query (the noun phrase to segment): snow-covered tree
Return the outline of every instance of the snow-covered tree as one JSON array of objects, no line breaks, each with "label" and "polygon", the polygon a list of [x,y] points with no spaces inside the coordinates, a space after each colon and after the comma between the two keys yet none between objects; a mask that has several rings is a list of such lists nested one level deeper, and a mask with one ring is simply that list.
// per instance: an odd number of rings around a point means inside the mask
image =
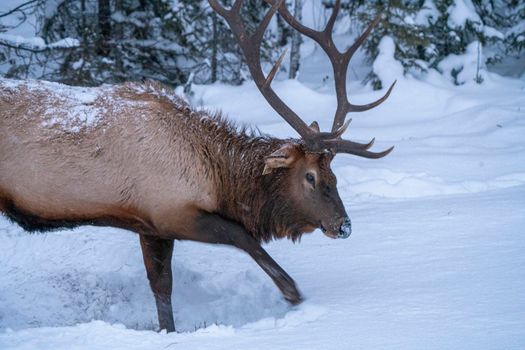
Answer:
[{"label": "snow-covered tree", "polygon": [[[178,21],[183,22],[183,27],[186,32],[185,36],[187,41],[191,45],[192,77],[196,82],[205,83],[214,82],[218,80],[238,84],[245,80],[248,75],[243,56],[238,45],[225,21],[209,7],[207,0],[189,1],[194,4],[199,3],[197,12],[188,13],[188,5],[183,5],[178,12]],[[255,26],[261,21],[268,8],[264,0],[249,0],[244,3],[242,10],[242,15],[250,31],[255,30]],[[263,62],[269,62],[276,56],[279,38],[274,32],[268,31],[265,36],[261,53]],[[231,5],[234,1],[224,1],[226,6]]]},{"label": "snow-covered tree", "polygon": [[170,19],[176,18],[176,10],[171,3],[161,0],[116,0],[112,2],[108,0],[82,0],[78,1],[66,1],[59,4],[54,12],[45,18],[41,34],[45,40],[52,41],[62,37],[75,37],[81,42],[79,49],[68,52],[59,63],[59,67],[50,71],[48,77],[53,80],[74,84],[95,85],[106,82],[118,82],[126,80],[153,79],[170,83],[180,82],[185,79],[184,56],[190,51],[181,30],[181,23]]},{"label": "snow-covered tree", "polygon": [[[379,13],[384,14],[382,19],[364,46],[371,62],[377,57],[379,43],[383,37],[388,36],[393,40],[395,47],[395,59],[402,63],[405,72],[424,71],[432,68],[441,70],[441,62],[451,57],[476,54],[477,68],[489,67],[497,63],[506,55],[523,56],[525,44],[525,2],[518,0],[505,1],[501,0],[381,0],[362,1],[341,0],[342,7],[353,19],[357,18],[362,29]],[[374,87],[379,88],[382,84],[373,72],[367,79],[372,81]],[[334,5],[335,0],[322,0],[323,6],[329,8]],[[459,68],[441,72],[457,74]]]},{"label": "snow-covered tree", "polygon": [[[191,82],[207,83],[219,80],[236,84],[243,81],[246,73],[242,56],[229,28],[211,9],[206,0],[85,0],[53,1],[31,0],[32,9],[38,9],[40,27],[38,40],[20,42],[20,38],[10,38],[6,35],[0,35],[0,47],[4,48],[0,57],[0,62],[13,62],[9,71],[10,76],[24,78],[30,76],[73,84],[94,85],[132,80],[154,79],[173,85]],[[253,26],[261,20],[268,8],[264,0],[247,0],[242,11],[247,24]],[[276,39],[274,33],[269,32],[262,48],[263,63],[276,55]],[[60,43],[63,38],[70,38],[68,50],[64,50],[66,43]],[[49,50],[53,47],[62,50]],[[29,8],[21,7],[25,11]]]},{"label": "snow-covered tree", "polygon": [[[382,38],[386,36],[393,38],[395,45],[395,58],[401,62],[406,71],[413,69],[427,69],[424,60],[427,55],[425,51],[429,47],[432,38],[425,34],[426,30],[425,24],[416,22],[416,17],[421,7],[418,2],[413,1],[393,0],[373,0],[371,1],[363,1],[362,5],[355,9],[357,16],[361,21],[364,27],[373,21],[376,16],[381,16],[381,19],[365,43],[364,48],[368,56],[373,60],[378,54],[378,46]],[[382,88],[382,83],[373,72],[367,79],[370,79],[374,88]]]},{"label": "snow-covered tree", "polygon": [[[297,31],[293,31],[291,35],[290,63],[289,74],[289,79],[296,79],[300,66],[300,46],[302,42],[301,34]],[[294,0],[293,5],[293,15],[298,21],[302,21],[302,16],[303,0]]]},{"label": "snow-covered tree", "polygon": [[[0,14],[0,69],[4,75],[23,78],[31,77],[85,85],[93,85],[131,80],[154,79],[173,85],[221,81],[238,84],[249,76],[238,46],[225,22],[213,12],[206,0],[26,0],[14,8],[4,9]],[[339,33],[348,30],[355,36],[381,12],[381,20],[364,46],[371,63],[377,57],[381,40],[388,35],[395,48],[393,57],[401,63],[405,73],[438,69],[459,84],[466,71],[461,74],[462,66],[450,67],[451,62],[472,61],[472,55],[476,56],[476,67],[478,71],[497,63],[506,56],[523,57],[525,53],[525,1],[519,0],[341,0],[342,11],[335,29]],[[273,62],[285,46],[290,48],[290,66],[283,65],[291,78],[295,77],[300,68],[300,36],[277,14],[263,41],[262,54],[263,63]],[[245,0],[242,10],[245,21],[252,31],[269,8],[265,0]],[[22,37],[9,32],[29,18],[36,18],[34,25],[37,30],[34,37]],[[336,0],[323,0],[310,3],[307,9],[319,13],[329,13]],[[300,19],[303,0],[286,0],[286,4],[296,17]],[[367,78],[377,89],[383,85],[373,71]],[[231,6],[234,0],[221,0],[225,6]],[[452,59],[468,54],[468,59]]]},{"label": "snow-covered tree", "polygon": [[508,20],[508,29],[506,32],[506,52],[518,56],[523,56],[525,52],[525,1],[521,0],[512,0],[507,2],[508,8],[506,15]]}]

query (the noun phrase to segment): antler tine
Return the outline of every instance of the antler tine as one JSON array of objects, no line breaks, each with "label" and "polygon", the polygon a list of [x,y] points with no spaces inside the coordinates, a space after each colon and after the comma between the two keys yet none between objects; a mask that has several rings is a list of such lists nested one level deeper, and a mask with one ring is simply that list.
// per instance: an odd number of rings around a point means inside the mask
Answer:
[{"label": "antler tine", "polygon": [[373,145],[375,141],[374,137],[370,142],[366,143],[360,143],[348,140],[336,139],[330,139],[323,141],[323,146],[326,148],[331,149],[337,151],[341,142],[345,144],[344,148],[348,150],[350,149],[357,150],[366,150],[370,149]]},{"label": "antler tine", "polygon": [[[289,11],[285,6],[279,6],[279,12],[290,26],[299,32],[305,35],[318,43],[330,59],[333,69],[337,100],[337,109],[334,117],[337,121],[334,125],[332,132],[335,132],[343,123],[347,113],[349,103],[347,98],[346,79],[349,61],[351,57],[347,52],[342,53],[337,48],[333,40],[333,28],[340,9],[340,0],[336,0],[334,8],[325,28],[321,31],[314,30],[301,24]],[[278,0],[264,0],[268,3],[275,5]]]},{"label": "antler tine", "polygon": [[334,139],[335,138],[340,138],[345,132],[352,121],[352,119],[348,119],[345,123],[345,124],[340,127],[340,128],[333,132]]},{"label": "antler tine", "polygon": [[379,99],[371,103],[363,105],[356,105],[349,103],[348,104],[348,112],[360,112],[368,110],[373,108],[379,105],[385,101],[390,95],[397,81],[396,79],[391,85],[386,93]]},{"label": "antler tine", "polygon": [[[341,4],[341,0],[336,0],[332,13],[324,29],[320,31],[307,27],[297,21],[284,4],[284,0],[265,0],[271,7],[253,34],[249,35],[246,30],[240,15],[243,0],[236,0],[230,11],[219,5],[218,0],[208,0],[213,9],[227,21],[244,54],[249,69],[253,79],[262,94],[275,111],[297,131],[302,138],[307,149],[314,152],[326,149],[331,149],[337,153],[346,153],[368,158],[382,158],[391,152],[393,147],[381,152],[371,152],[367,150],[372,147],[375,139],[365,144],[340,139],[351,121],[344,123],[346,116],[350,111],[365,111],[378,105],[388,98],[395,84],[395,81],[384,96],[378,100],[366,105],[353,105],[348,101],[346,80],[349,62],[354,54],[381,18],[379,14],[360,36],[353,45],[343,52],[338,51],[333,39],[333,29]],[[284,58],[286,51],[282,53],[266,77],[262,71],[260,55],[261,45],[264,33],[277,10],[290,26],[302,34],[306,35],[319,44],[328,56],[332,64],[337,98],[337,107],[331,132],[319,132],[315,124],[310,127],[280,99],[270,86]]]},{"label": "antler tine", "polygon": [[[358,143],[353,141],[347,140],[341,140],[340,138],[344,132],[345,132],[352,120],[353,119],[349,119],[344,125],[334,132],[318,132],[313,139],[317,141],[316,145],[322,149],[330,149],[335,150],[340,142],[345,142],[346,148],[350,148],[357,150],[367,150],[372,147],[375,141],[374,137],[370,142],[366,143]],[[316,127],[318,127],[316,122],[313,123],[316,123]]]},{"label": "antler tine", "polygon": [[219,4],[217,0],[208,0],[212,8],[225,19],[237,40],[246,59],[247,65],[254,81],[263,96],[272,107],[288,124],[294,128],[303,139],[307,139],[314,133],[301,118],[282,101],[271,87],[271,83],[284,57],[284,52],[275,64],[266,78],[263,72],[261,66],[260,49],[264,33],[274,15],[283,4],[285,0],[279,0],[275,1],[271,4],[271,8],[266,14],[256,30],[252,35],[249,35],[244,25],[240,15],[240,11],[243,0],[236,0],[231,10],[227,10]]},{"label": "antler tine", "polygon": [[284,2],[284,0],[277,0],[276,4],[272,6],[271,6],[270,10],[266,13],[258,27],[256,31],[253,35],[253,39],[255,39],[258,43],[257,47],[260,51],[260,45],[263,38],[264,33],[266,30],[272,18],[278,10],[278,9]]},{"label": "antler tine", "polygon": [[[347,106],[345,114],[334,119],[333,129],[334,129],[343,122],[345,118],[347,113],[352,112],[360,112],[368,110],[373,108],[377,106],[383,102],[388,98],[394,87],[397,81],[394,81],[387,91],[384,96],[374,102],[364,105],[355,105],[347,101]],[[379,13],[375,18],[368,26],[354,43],[354,44],[347,49],[344,54],[346,63],[347,61],[348,63],[353,55],[366,39],[373,29],[379,22],[382,17],[382,13]]]},{"label": "antler tine", "polygon": [[[344,67],[339,68],[340,74],[338,77],[334,75],[338,105],[334,118],[334,121],[332,127],[332,131],[336,130],[343,124],[347,114],[350,112],[359,112],[368,110],[378,105],[387,99],[393,87],[392,85],[385,96],[376,102],[361,106],[352,104],[348,99],[347,92],[347,84],[346,82],[348,66],[352,57],[360,46],[362,45],[373,29],[379,22],[382,17],[382,13],[379,13],[352,45],[341,54],[338,63],[339,64]],[[334,66],[334,74],[336,70]]]},{"label": "antler tine", "polygon": [[[342,126],[334,132],[333,132],[329,134],[333,136],[333,138],[329,140],[336,141],[341,141],[339,140],[338,140],[344,133],[347,129],[349,125],[352,121],[352,119],[348,119],[343,126]],[[366,144],[363,144],[347,140],[343,140],[349,144],[347,145],[351,145],[357,149],[362,149],[367,150],[372,147],[375,141],[374,137],[371,141]]]},{"label": "antler tine", "polygon": [[244,0],[236,0],[234,4],[232,6],[232,10],[230,11],[234,11],[236,13],[240,13],[241,8],[243,1]]},{"label": "antler tine", "polygon": [[374,19],[367,27],[354,43],[345,51],[344,55],[349,56],[348,58],[348,62],[350,59],[357,50],[364,42],[373,29],[378,24],[382,17],[382,13],[379,13]]},{"label": "antler tine", "polygon": [[335,4],[330,17],[325,27],[324,32],[330,34],[333,32],[334,25],[340,10],[341,1],[340,0],[336,0]]},{"label": "antler tine", "polygon": [[368,147],[362,147],[362,144],[356,144],[360,146],[356,146],[354,142],[346,140],[329,140],[325,141],[326,146],[331,149],[336,153],[345,153],[367,158],[375,159],[384,157],[390,153],[394,148],[393,146],[384,151],[380,152],[372,152],[367,150],[373,145],[374,138],[370,143],[366,145]]},{"label": "antler tine", "polygon": [[264,89],[271,85],[272,82],[281,65],[284,58],[288,50],[287,47],[281,54],[280,56],[268,74],[268,75],[263,85]]},{"label": "antler tine", "polygon": [[224,18],[228,17],[231,18],[233,13],[239,13],[243,2],[243,0],[236,0],[234,4],[232,6],[231,10],[228,10],[224,7],[216,0],[208,0],[208,1],[210,5],[213,9],[216,12]]},{"label": "antler tine", "polygon": [[[333,28],[338,14],[340,10],[340,0],[336,0],[332,13],[323,31],[317,31],[307,27],[298,22],[285,6],[280,6],[279,11],[288,24],[301,33],[309,37],[313,40],[318,43],[328,56],[333,66],[334,80],[336,90],[337,102],[337,107],[332,128],[333,133],[342,126],[348,113],[368,110],[378,105],[388,98],[393,87],[393,84],[386,94],[378,101],[362,106],[353,104],[348,101],[346,80],[349,63],[353,55],[366,39],[374,27],[378,24],[382,17],[381,13],[377,15],[355,42],[345,51],[341,52],[337,49],[333,40]],[[275,5],[277,0],[265,0],[270,4]]]}]

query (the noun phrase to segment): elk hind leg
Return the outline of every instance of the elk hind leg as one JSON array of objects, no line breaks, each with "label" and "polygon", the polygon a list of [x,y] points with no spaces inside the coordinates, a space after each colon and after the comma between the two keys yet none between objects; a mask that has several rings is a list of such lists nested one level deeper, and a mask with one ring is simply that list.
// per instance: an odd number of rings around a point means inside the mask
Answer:
[{"label": "elk hind leg", "polygon": [[173,316],[171,297],[172,293],[172,271],[171,264],[173,249],[173,240],[154,237],[141,234],[140,239],[144,262],[149,282],[155,298],[160,329],[165,329],[169,332],[174,332],[175,328]]}]

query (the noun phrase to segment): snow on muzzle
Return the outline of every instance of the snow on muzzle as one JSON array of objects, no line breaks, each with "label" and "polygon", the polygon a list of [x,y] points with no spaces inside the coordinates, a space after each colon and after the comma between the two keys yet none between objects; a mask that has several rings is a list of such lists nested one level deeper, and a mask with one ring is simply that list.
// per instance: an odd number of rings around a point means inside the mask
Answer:
[{"label": "snow on muzzle", "polygon": [[337,238],[341,238],[345,239],[349,237],[350,236],[352,232],[352,227],[351,220],[347,215],[344,220],[339,230],[339,234],[338,234]]},{"label": "snow on muzzle", "polygon": [[321,223],[320,228],[324,234],[331,238],[337,239],[340,238],[346,239],[347,238],[351,235],[352,230],[351,219],[347,216],[341,221],[343,222],[339,225],[331,228],[332,229],[325,227]]}]

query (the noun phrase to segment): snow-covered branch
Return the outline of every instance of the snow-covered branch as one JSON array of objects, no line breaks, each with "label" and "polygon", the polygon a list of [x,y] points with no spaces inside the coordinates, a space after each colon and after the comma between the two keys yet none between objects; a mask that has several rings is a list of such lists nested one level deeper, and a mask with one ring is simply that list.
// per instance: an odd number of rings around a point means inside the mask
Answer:
[{"label": "snow-covered branch", "polygon": [[13,49],[18,50],[23,50],[32,52],[36,53],[48,51],[54,49],[71,49],[80,47],[80,43],[77,39],[71,38],[65,38],[55,42],[47,44],[42,38],[38,37],[27,38],[22,36],[6,34],[0,34],[0,45]]}]

